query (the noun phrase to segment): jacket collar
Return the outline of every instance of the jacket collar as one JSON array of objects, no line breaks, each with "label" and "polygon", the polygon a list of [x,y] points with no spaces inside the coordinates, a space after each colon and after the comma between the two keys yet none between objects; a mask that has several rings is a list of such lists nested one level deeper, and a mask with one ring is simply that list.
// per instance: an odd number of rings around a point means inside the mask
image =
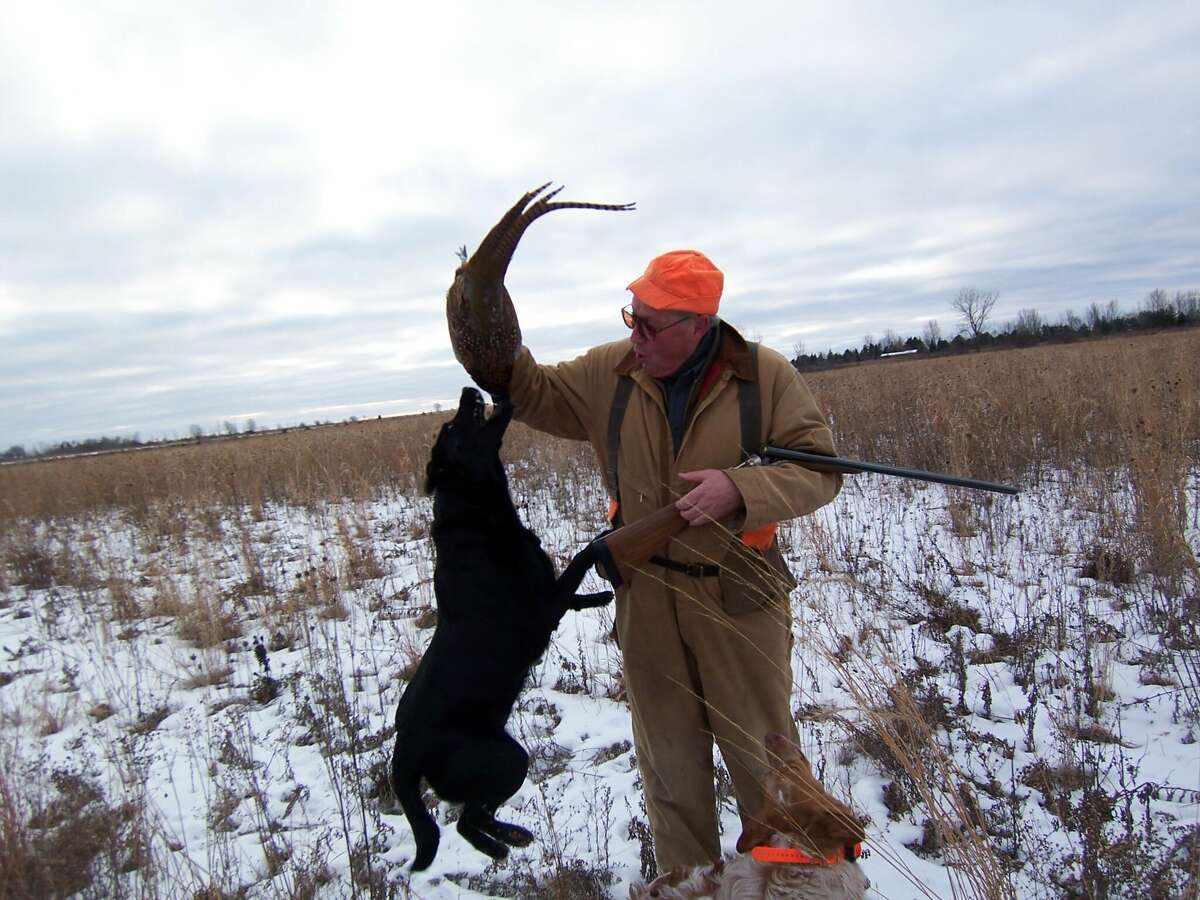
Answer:
[{"label": "jacket collar", "polygon": [[[732,371],[734,376],[744,380],[753,380],[753,370],[750,353],[745,340],[733,327],[721,319],[719,342],[714,361],[723,367],[728,366]],[[613,370],[620,375],[629,375],[641,368],[631,347],[627,353]]]}]

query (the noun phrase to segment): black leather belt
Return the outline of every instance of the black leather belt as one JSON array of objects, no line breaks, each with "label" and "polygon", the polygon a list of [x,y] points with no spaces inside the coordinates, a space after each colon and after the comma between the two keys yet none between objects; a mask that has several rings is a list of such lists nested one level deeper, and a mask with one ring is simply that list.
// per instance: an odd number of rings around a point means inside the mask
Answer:
[{"label": "black leather belt", "polygon": [[672,571],[681,573],[693,578],[708,577],[715,577],[719,575],[720,570],[719,566],[695,563],[685,563],[658,556],[651,556],[649,562],[655,564]]}]

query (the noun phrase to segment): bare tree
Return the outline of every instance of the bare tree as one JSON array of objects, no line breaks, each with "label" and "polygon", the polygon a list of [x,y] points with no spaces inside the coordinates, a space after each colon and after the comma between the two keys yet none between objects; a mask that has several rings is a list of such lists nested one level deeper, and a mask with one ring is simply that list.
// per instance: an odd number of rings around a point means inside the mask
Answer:
[{"label": "bare tree", "polygon": [[951,307],[963,318],[962,332],[969,333],[973,339],[977,339],[984,330],[992,309],[998,297],[995,291],[982,291],[973,287],[965,287],[960,289]]},{"label": "bare tree", "polygon": [[882,341],[882,348],[884,352],[894,352],[903,348],[903,341],[895,330],[891,329],[886,329]]},{"label": "bare tree", "polygon": [[923,330],[923,339],[926,345],[929,349],[933,349],[942,339],[942,334],[940,326],[937,320],[933,319],[926,320]]},{"label": "bare tree", "polygon": [[793,344],[793,361],[797,360],[804,356],[805,356],[805,342],[801,339],[797,339]]}]

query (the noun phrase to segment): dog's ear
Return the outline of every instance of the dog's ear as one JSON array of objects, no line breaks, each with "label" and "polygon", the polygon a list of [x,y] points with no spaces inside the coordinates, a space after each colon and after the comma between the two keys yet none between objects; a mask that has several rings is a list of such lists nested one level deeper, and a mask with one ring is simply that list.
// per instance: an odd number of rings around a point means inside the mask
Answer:
[{"label": "dog's ear", "polygon": [[761,823],[753,820],[749,820],[743,816],[743,829],[736,843],[736,849],[738,853],[747,853],[757,846],[766,845],[773,833],[772,829]]},{"label": "dog's ear", "polygon": [[435,437],[426,466],[425,475],[424,491],[427,495],[432,493],[440,481],[446,470],[444,459],[446,451],[444,444],[448,434],[453,428],[455,420],[450,420],[441,426]]}]

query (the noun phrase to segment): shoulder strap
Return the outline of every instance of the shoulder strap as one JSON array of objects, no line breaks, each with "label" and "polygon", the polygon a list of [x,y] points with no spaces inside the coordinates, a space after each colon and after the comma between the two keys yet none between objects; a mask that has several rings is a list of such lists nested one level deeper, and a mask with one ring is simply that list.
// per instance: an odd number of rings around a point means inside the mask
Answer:
[{"label": "shoulder strap", "polygon": [[620,429],[634,384],[632,378],[627,375],[620,375],[614,394],[608,423],[606,457],[608,481],[613,494],[613,499],[619,502],[618,457],[619,453]]},{"label": "shoulder strap", "polygon": [[[758,377],[758,343],[746,342],[750,354],[752,376],[751,380],[739,380],[738,385],[742,460],[760,452],[763,443],[761,405]],[[619,479],[618,464],[621,427],[633,388],[633,379],[627,375],[620,375],[614,394],[607,428],[606,466],[608,481],[613,493],[613,499],[619,502]]]},{"label": "shoulder strap", "polygon": [[763,446],[761,404],[758,377],[758,343],[748,341],[746,345],[750,354],[752,378],[748,380],[739,380],[738,384],[740,415],[742,461],[759,453]]}]

